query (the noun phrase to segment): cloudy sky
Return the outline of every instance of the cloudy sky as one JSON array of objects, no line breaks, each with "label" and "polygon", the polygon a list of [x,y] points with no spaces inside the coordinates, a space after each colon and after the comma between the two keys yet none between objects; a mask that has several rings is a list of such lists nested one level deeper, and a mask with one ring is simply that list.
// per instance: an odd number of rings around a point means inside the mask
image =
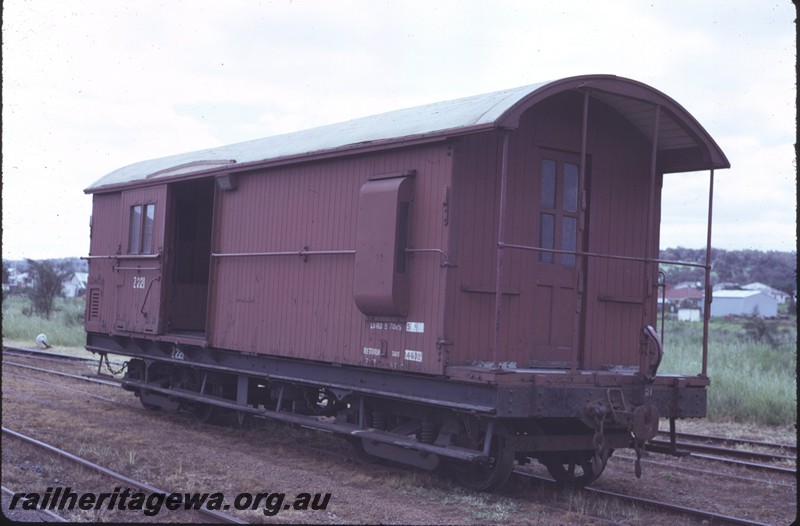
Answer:
[{"label": "cloudy sky", "polygon": [[[3,145],[2,169],[3,259],[86,256],[92,200],[81,191],[109,171],[138,161],[283,133],[401,108],[587,73],[607,73],[633,78],[665,92],[691,112],[723,148],[733,167],[716,174],[714,246],[727,249],[796,250],[795,90],[795,8],[789,0],[626,0],[553,2],[542,0],[366,0],[360,1],[260,0],[6,0],[3,4]],[[704,247],[708,174],[670,174],[665,182],[662,246]]]}]

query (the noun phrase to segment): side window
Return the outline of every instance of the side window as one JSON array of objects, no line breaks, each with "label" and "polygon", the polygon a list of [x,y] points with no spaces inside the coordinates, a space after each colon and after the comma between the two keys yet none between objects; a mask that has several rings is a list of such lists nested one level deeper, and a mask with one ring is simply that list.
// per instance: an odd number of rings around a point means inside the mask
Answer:
[{"label": "side window", "polygon": [[130,213],[129,239],[128,250],[128,254],[152,254],[153,250],[154,220],[155,218],[155,204],[149,204],[131,206]]},{"label": "side window", "polygon": [[[577,164],[557,159],[543,158],[540,166],[539,231],[539,245],[543,248],[573,251],[577,249],[579,174],[579,169]],[[540,252],[540,261],[547,263],[557,262],[562,265],[569,266],[575,266],[575,254],[561,254],[557,255],[547,252]]]}]

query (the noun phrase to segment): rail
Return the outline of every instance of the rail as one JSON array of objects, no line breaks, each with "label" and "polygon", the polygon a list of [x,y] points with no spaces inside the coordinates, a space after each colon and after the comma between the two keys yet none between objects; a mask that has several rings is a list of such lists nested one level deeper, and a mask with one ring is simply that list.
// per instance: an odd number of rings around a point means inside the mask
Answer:
[{"label": "rail", "polygon": [[[273,257],[296,256],[302,257],[330,255],[355,255],[357,250],[309,250],[307,246],[302,249],[295,251],[277,251],[259,252],[211,253],[211,257],[220,258],[255,257]],[[444,259],[442,266],[453,267],[456,265],[450,263],[449,258],[443,250],[436,248],[408,248],[404,251],[411,254],[416,253],[439,253]]]},{"label": "rail", "polygon": [[498,247],[550,253],[593,257],[618,260],[648,263],[654,263],[687,266],[706,269],[710,269],[710,265],[690,262],[633,256],[625,256],[592,252],[556,249],[506,243],[498,243]]},{"label": "rail", "polygon": [[295,251],[254,252],[224,253],[211,253],[211,257],[221,258],[234,257],[260,257],[283,256],[295,256],[304,257],[318,255],[355,255],[356,251],[354,250],[308,250],[306,246],[303,250]]},{"label": "rail", "polygon": [[443,250],[436,248],[408,248],[404,251],[407,253],[437,253],[441,255],[444,260],[441,264],[442,267],[447,267],[454,268],[458,266],[450,262],[450,258],[448,256]]},{"label": "rail", "polygon": [[[61,457],[67,460],[85,467],[96,472],[100,473],[126,484],[154,494],[167,494],[172,493],[144,482],[133,479],[115,471],[68,452],[52,445],[23,434],[8,428],[2,426],[2,433],[11,436]],[[219,523],[246,524],[246,522],[238,518],[215,510],[204,508],[196,508],[197,512],[210,518]]]},{"label": "rail", "polygon": [[96,255],[82,256],[78,259],[86,260],[103,259],[143,259],[141,260],[160,259],[161,257],[161,253],[157,253],[155,254],[124,254],[102,255]]}]

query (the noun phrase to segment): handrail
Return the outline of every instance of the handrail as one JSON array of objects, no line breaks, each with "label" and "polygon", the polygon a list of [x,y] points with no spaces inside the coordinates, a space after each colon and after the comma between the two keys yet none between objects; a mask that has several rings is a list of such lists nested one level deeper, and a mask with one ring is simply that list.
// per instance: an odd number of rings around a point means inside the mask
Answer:
[{"label": "handrail", "polygon": [[[227,253],[210,253],[211,257],[223,258],[228,257],[260,257],[283,256],[299,256],[301,257],[319,255],[355,255],[357,250],[309,250],[305,248],[298,251],[251,252]],[[449,262],[449,258],[443,250],[436,248],[407,248],[405,253],[438,253],[445,259],[441,266],[455,266]]]},{"label": "handrail", "polygon": [[438,253],[445,259],[441,264],[442,267],[450,267],[455,268],[457,265],[450,263],[450,259],[446,253],[442,250],[437,248],[408,248],[404,251],[407,253]]},{"label": "handrail", "polygon": [[506,243],[497,243],[501,247],[532,251],[537,251],[560,254],[569,254],[579,256],[584,256],[638,262],[680,265],[701,268],[710,268],[710,265],[706,264],[688,262],[671,260],[666,260],[658,258],[649,258],[633,256],[626,256],[579,251],[554,249]]},{"label": "handrail", "polygon": [[236,253],[210,253],[211,257],[223,258],[228,257],[256,257],[279,256],[299,256],[301,257],[313,255],[353,255],[357,252],[354,250],[317,250],[313,251],[304,249],[297,251],[258,252]]},{"label": "handrail", "polygon": [[101,259],[158,259],[161,257],[161,253],[154,254],[121,254],[107,255],[93,256],[91,255],[78,258],[84,260]]}]

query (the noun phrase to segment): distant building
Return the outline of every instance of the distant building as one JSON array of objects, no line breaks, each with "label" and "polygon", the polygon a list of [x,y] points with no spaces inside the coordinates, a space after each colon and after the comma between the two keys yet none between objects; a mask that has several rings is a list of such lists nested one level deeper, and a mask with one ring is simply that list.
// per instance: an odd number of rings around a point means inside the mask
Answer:
[{"label": "distant building", "polygon": [[701,321],[702,317],[701,309],[687,308],[682,308],[678,310],[678,321],[687,321],[696,322]]},{"label": "distant building", "polygon": [[[24,292],[22,291],[33,286],[33,281],[29,274],[25,272],[19,272],[13,267],[9,269],[8,283],[4,285],[3,290],[7,292],[14,293]],[[4,286],[8,284],[8,287]]]},{"label": "distant building", "polygon": [[782,291],[773,288],[765,284],[758,282],[754,282],[743,286],[740,288],[747,290],[758,290],[764,292],[777,300],[778,304],[784,304],[789,301],[790,295]]},{"label": "distant building", "polygon": [[[664,295],[666,304],[669,312],[677,312],[681,308],[687,308],[698,309],[702,308],[704,295],[703,290],[697,288],[695,283],[680,284],[673,287],[668,287],[665,291]],[[662,300],[659,294],[659,302]]]},{"label": "distant building", "polygon": [[777,300],[766,293],[758,290],[722,290],[713,292],[713,300],[711,306],[711,317],[718,317],[732,315],[749,316],[755,313],[763,317],[773,317],[777,316]]},{"label": "distant building", "polygon": [[88,279],[88,273],[84,272],[74,272],[62,283],[62,295],[67,298],[79,296],[82,296],[85,292]]}]

